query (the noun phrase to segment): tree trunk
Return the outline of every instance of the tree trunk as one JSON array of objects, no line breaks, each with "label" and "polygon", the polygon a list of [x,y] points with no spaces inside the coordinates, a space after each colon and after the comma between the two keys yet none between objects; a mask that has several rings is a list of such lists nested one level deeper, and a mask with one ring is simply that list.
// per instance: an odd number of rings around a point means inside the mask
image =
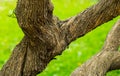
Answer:
[{"label": "tree trunk", "polygon": [[[12,53],[10,58],[3,67],[1,71],[0,72],[0,76],[35,76],[39,73],[43,71],[47,65],[56,55],[60,55],[62,52],[69,44],[71,42],[77,38],[82,36],[90,31],[94,29],[98,26],[110,20],[111,20],[117,16],[120,15],[120,1],[118,0],[102,0],[98,3],[87,9],[83,12],[69,19],[64,21],[60,21],[58,18],[53,16],[53,6],[50,0],[18,0],[17,6],[16,9],[16,16],[20,27],[23,31],[25,36],[24,37],[20,43],[16,46]],[[111,56],[111,53],[107,55],[106,54],[103,56]],[[116,67],[111,67],[111,69],[114,69]],[[104,62],[104,60],[101,59],[102,62]],[[105,53],[107,52],[102,52]]]}]

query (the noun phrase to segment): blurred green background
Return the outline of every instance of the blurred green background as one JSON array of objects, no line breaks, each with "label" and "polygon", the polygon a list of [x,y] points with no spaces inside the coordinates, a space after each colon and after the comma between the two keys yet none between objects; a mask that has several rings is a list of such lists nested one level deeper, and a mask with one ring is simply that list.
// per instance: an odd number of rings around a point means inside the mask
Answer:
[{"label": "blurred green background", "polygon": [[[89,59],[94,55],[99,52],[103,45],[105,40],[106,36],[111,28],[114,24],[120,17],[118,17],[114,19],[113,20],[106,23],[94,30],[90,32],[83,37],[79,38],[71,43],[67,49],[62,53],[62,55],[56,57],[57,59],[50,62],[45,70],[40,74],[37,76],[69,76],[72,71],[77,67],[81,65],[83,63]],[[16,18],[12,18],[14,17],[13,11],[15,8],[17,2],[15,1],[17,0],[0,0],[0,69],[1,69],[3,65],[8,59],[12,51],[16,44],[18,44],[21,39],[22,39],[23,35],[23,34],[17,23],[17,22]],[[94,4],[97,3],[98,0],[52,0],[52,1],[54,5],[54,15],[58,16],[61,20],[63,20],[73,16],[77,14]],[[117,71],[110,72],[106,75],[109,76],[120,76],[120,72],[119,70]]]}]

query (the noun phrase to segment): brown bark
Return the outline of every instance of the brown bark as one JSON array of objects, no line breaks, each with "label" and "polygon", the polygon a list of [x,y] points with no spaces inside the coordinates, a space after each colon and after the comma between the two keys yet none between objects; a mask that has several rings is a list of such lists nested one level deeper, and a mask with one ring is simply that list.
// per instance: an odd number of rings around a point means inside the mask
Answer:
[{"label": "brown bark", "polygon": [[120,43],[120,22],[119,20],[113,28],[108,35],[107,39],[106,40],[105,44],[102,49],[100,53],[99,53],[93,57],[87,62],[80,67],[79,67],[70,75],[73,76],[105,76],[105,75],[108,71],[120,69],[120,52],[118,50]]},{"label": "brown bark", "polygon": [[[23,31],[25,35],[21,42],[16,46],[10,58],[4,66],[0,72],[0,76],[34,76],[43,71],[49,62],[57,55],[61,54],[64,49],[68,46],[68,44],[77,38],[82,36],[90,31],[94,29],[98,26],[110,20],[119,15],[120,15],[120,1],[118,0],[102,0],[97,4],[87,9],[83,12],[69,19],[64,21],[60,21],[56,16],[55,18],[52,14],[53,10],[53,7],[50,1],[51,0],[18,0],[17,6],[16,9],[16,14],[18,22],[20,27]],[[116,67],[111,67],[111,69],[115,68]]]}]

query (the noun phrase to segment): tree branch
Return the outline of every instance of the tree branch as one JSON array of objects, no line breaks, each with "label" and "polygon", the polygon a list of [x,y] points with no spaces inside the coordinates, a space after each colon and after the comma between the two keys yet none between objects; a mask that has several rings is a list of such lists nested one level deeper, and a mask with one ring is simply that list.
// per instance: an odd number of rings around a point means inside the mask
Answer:
[{"label": "tree branch", "polygon": [[[51,0],[18,0],[18,3],[16,9],[16,15],[19,25],[22,29],[25,34],[26,35],[30,37],[37,37],[42,34],[44,35],[45,32],[46,34],[46,28],[48,32],[49,31],[51,30],[48,30],[48,25],[52,25],[52,17],[53,7],[50,1]],[[42,30],[43,28],[44,30],[44,31]],[[40,29],[37,29],[38,28]]]},{"label": "tree branch", "polygon": [[111,49],[109,50],[113,51],[118,51],[118,49],[120,45],[120,20],[119,20],[112,29],[108,35],[107,39],[103,48],[105,50]]},{"label": "tree branch", "polygon": [[97,76],[95,75],[100,76],[105,76],[105,74],[109,71],[113,70],[120,69],[120,62],[119,64],[120,58],[120,52],[117,51],[119,47],[120,43],[120,19],[115,25],[111,31],[108,35],[107,40],[106,38],[106,42],[103,48],[100,53],[99,53],[93,57],[87,62],[80,67],[75,70],[71,75],[72,76]]},{"label": "tree branch", "polygon": [[99,2],[95,5],[94,5],[91,7],[87,9],[81,13],[76,16],[73,17],[69,19],[64,22],[63,23],[61,27],[61,28],[66,35],[66,39],[68,44],[72,41],[79,37],[83,36],[85,34],[94,29],[100,25],[106,22],[111,20],[117,16],[120,15],[120,1],[118,0],[100,0],[100,2]]}]

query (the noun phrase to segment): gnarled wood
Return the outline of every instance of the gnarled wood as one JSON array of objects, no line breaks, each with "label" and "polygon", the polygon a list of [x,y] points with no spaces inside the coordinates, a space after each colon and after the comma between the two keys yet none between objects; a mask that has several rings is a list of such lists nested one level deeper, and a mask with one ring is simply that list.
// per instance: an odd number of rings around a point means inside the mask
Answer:
[{"label": "gnarled wood", "polygon": [[[57,17],[53,17],[52,13],[53,11],[53,7],[50,1],[51,0],[18,0],[17,6],[16,9],[16,16],[20,27],[23,31],[25,35],[21,42],[19,43],[13,51],[13,52],[10,58],[4,66],[0,72],[0,76],[34,76],[43,71],[49,62],[57,55],[61,54],[64,49],[68,46],[68,44],[77,38],[84,35],[85,34],[94,29],[98,26],[110,20],[119,15],[120,15],[120,1],[118,0],[102,0],[97,4],[87,9],[83,12],[79,14],[76,16],[64,21],[60,21]],[[108,52],[108,53],[111,57],[111,53]],[[115,68],[116,67],[111,67],[111,69]]]}]

